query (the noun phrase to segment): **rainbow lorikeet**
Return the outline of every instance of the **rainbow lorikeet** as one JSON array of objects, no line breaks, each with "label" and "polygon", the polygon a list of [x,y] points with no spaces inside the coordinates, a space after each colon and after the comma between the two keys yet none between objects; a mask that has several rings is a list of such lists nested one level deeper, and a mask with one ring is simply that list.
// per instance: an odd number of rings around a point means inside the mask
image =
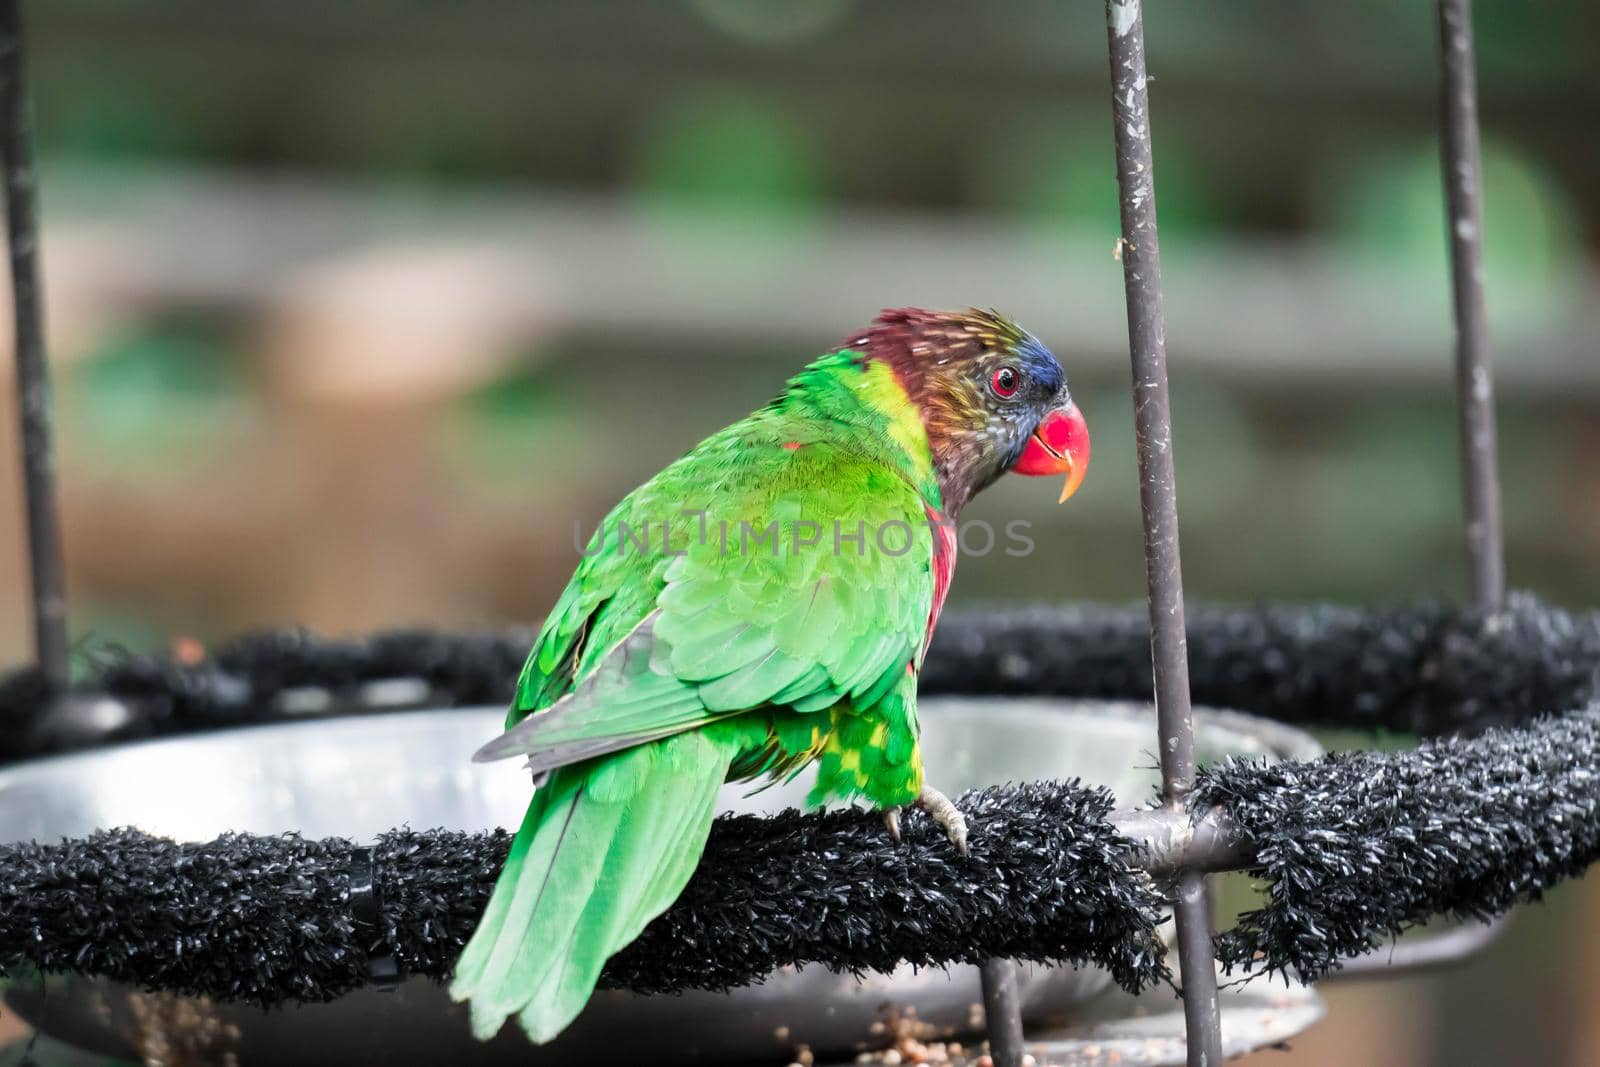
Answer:
[{"label": "rainbow lorikeet", "polygon": [[626,497],[605,519],[548,618],[521,674],[505,733],[478,752],[478,760],[526,755],[538,786],[481,922],[457,964],[451,995],[471,1002],[473,1029],[487,1038],[514,1013],[531,1039],[544,1042],[559,1033],[586,1005],[604,963],[677,898],[699,860],[724,782],[788,775],[817,764],[812,801],[857,800],[882,809],[898,838],[897,809],[914,803],[928,810],[964,850],[966,826],[956,806],[924,782],[916,708],[917,676],[951,579],[957,546],[954,522],[973,495],[1007,472],[1066,475],[1062,501],[1081,484],[1089,456],[1088,434],[1058,362],[1041,343],[996,313],[892,310],[799,373],[771,404],[706,440]]}]

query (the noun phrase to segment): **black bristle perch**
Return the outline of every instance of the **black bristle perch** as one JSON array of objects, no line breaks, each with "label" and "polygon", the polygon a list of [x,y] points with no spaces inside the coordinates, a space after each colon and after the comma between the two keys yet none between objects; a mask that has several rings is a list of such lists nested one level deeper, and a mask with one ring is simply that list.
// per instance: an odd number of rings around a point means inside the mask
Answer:
[{"label": "black bristle perch", "polygon": [[[1498,913],[1583,870],[1600,852],[1599,617],[1570,615],[1519,595],[1502,615],[1428,605],[1377,613],[1332,607],[1191,610],[1189,634],[1195,700],[1300,722],[1464,734],[1405,753],[1335,755],[1304,764],[1218,766],[1200,774],[1193,804],[1221,806],[1243,837],[1268,901],[1218,941],[1225,963],[1316,978],[1386,937],[1436,915],[1477,916]],[[1167,975],[1153,931],[1161,895],[1107,819],[1108,797],[1073,785],[1043,783],[986,791],[962,799],[975,826],[972,858],[961,860],[920,816],[908,819],[906,847],[892,846],[875,817],[858,813],[719,820],[703,863],[680,902],[610,964],[605,983],[642,991],[736,987],[787,963],[878,970],[906,960],[930,966],[996,957],[1100,962],[1130,989]],[[204,845],[174,845],[129,830],[58,844],[0,847],[0,969],[100,973],[145,987],[263,1002],[327,999],[374,979],[395,962],[405,974],[444,978],[478,917],[507,846],[505,835],[393,830],[368,850],[345,841],[229,836]],[[299,633],[247,638],[190,667],[157,658],[122,657],[105,665],[78,697],[109,696],[133,709],[121,733],[147,737],[286,717],[280,695],[310,685],[355,699],[364,683],[403,676],[425,680],[434,706],[503,700],[529,635],[451,636],[411,632],[333,643]],[[1149,655],[1143,608],[1083,607],[951,616],[929,656],[922,691],[1138,698],[1149,695]],[[6,759],[94,741],[41,735],[38,679],[25,672],[0,683],[0,723],[24,726],[4,736]],[[370,867],[375,896],[351,900],[353,884]]]},{"label": "black bristle perch", "polygon": [[[1106,822],[1110,797],[1072,784],[1037,783],[984,790],[960,799],[974,826],[971,857],[958,858],[924,816],[907,818],[905,845],[893,845],[869,813],[723,818],[683,898],[608,966],[603,984],[650,992],[738,986],[787,964],[817,963],[844,970],[884,969],[904,960],[934,966],[997,957],[1100,962],[1129,990],[1168,975],[1153,928],[1161,905],[1157,888],[1134,864],[1133,845]],[[394,958],[406,974],[444,978],[483,907],[508,843],[506,835],[393,830],[371,850],[378,909],[364,919],[348,897],[356,847],[347,841],[232,835],[202,845],[176,845],[126,829],[73,842],[0,848],[0,972],[41,970],[99,974],[147,987],[266,1003],[329,999],[367,982],[372,959]],[[1413,752],[1338,754],[1301,764],[1226,764],[1200,773],[1194,804],[1221,806],[1246,837],[1268,902],[1218,939],[1221,957],[1233,966],[1316,978],[1393,934],[1437,915],[1495,915],[1582,871],[1600,852],[1600,714],[1600,706],[1475,738],[1432,742]]]},{"label": "black bristle perch", "polygon": [[[1518,722],[1545,711],[1579,707],[1600,689],[1600,617],[1568,614],[1521,593],[1493,618],[1475,609],[1426,604],[1378,611],[1329,606],[1233,608],[1190,606],[1188,634],[1194,702],[1300,723],[1388,729],[1429,735]],[[530,631],[457,635],[406,629],[359,640],[329,640],[295,630],[252,635],[221,646],[199,665],[179,664],[166,657],[103,654],[100,668],[77,691],[78,696],[106,696],[127,706],[111,726],[74,730],[46,716],[50,703],[37,672],[23,670],[0,681],[0,763],[105,743],[301,717],[286,711],[280,698],[291,689],[317,686],[328,690],[333,713],[362,709],[361,685],[394,678],[418,678],[434,707],[506,702],[532,638]],[[1077,606],[951,613],[941,625],[923,670],[922,694],[1020,694],[1148,700],[1151,692],[1148,622],[1144,606]]]},{"label": "black bristle perch", "polygon": [[[1192,696],[1199,705],[1239,710],[1286,722],[1433,735],[1516,723],[1550,711],[1580,707],[1600,690],[1600,615],[1574,615],[1517,593],[1501,613],[1431,603],[1379,611],[1327,605],[1236,608],[1190,604],[1187,631]],[[1089,604],[956,614],[942,624],[924,667],[921,693],[1047,695],[1115,699],[1151,698],[1149,633],[1144,606],[1121,608]]]},{"label": "black bristle perch", "polygon": [[[743,986],[783,965],[817,963],[849,971],[886,970],[903,961],[929,965],[970,962],[990,956],[1100,963],[1128,988],[1143,988],[1162,974],[1158,892],[1134,865],[1133,847],[1106,822],[1110,794],[1066,783],[972,792],[961,800],[976,833],[970,857],[959,857],[925,816],[908,817],[903,845],[890,842],[878,817],[855,810],[819,816],[731,817],[717,821],[701,864],[681,899],[607,966],[601,985],[650,992]],[[506,834],[391,831],[370,851],[379,919],[374,928],[357,920],[348,893],[356,846],[347,841],[229,835],[205,844],[179,845],[128,829],[77,842],[0,848],[0,973],[78,971],[169,991],[262,1003],[328,1000],[367,983],[370,958],[394,957],[405,973],[444,979],[476,923],[510,844]]]},{"label": "black bristle perch", "polygon": [[1202,776],[1193,803],[1220,806],[1235,820],[1258,860],[1251,871],[1267,884],[1267,902],[1217,939],[1218,958],[1231,968],[1287,972],[1309,982],[1337,968],[1338,963],[1435,916],[1487,919],[1581,872],[1600,856],[1600,716],[1599,705],[1522,730],[1494,730],[1472,739],[1426,742],[1417,751],[1395,754],[1338,752],[1314,761],[1263,766],[1236,762],[1214,767]]}]

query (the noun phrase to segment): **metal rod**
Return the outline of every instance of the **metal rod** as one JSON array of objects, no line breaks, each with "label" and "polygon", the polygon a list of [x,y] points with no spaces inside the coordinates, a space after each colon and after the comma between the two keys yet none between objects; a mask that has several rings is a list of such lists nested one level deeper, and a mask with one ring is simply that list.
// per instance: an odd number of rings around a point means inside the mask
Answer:
[{"label": "metal rod", "polygon": [[[1124,271],[1140,479],[1154,675],[1164,799],[1176,810],[1194,782],[1194,758],[1175,480],[1166,363],[1160,265],[1141,0],[1106,0],[1122,237],[1119,247]],[[1181,877],[1175,910],[1190,1066],[1221,1063],[1220,1016],[1213,954],[1211,908],[1203,873],[1189,872]]]},{"label": "metal rod", "polygon": [[1016,964],[1009,960],[991,959],[983,963],[980,971],[990,1056],[995,1067],[1021,1067],[1024,1054],[1024,1039]]},{"label": "metal rod", "polygon": [[[1491,613],[1502,609],[1505,597],[1505,574],[1492,369],[1489,360],[1484,289],[1481,170],[1471,0],[1438,0],[1441,53],[1441,167],[1446,200],[1456,334],[1455,372],[1463,505],[1474,602]],[[1484,950],[1508,929],[1509,915],[1488,924],[1461,927],[1446,934],[1378,948],[1352,959],[1337,974],[1342,978],[1383,976],[1464,960]]]},{"label": "metal rod", "polygon": [[[1474,601],[1491,613],[1504,607],[1505,575],[1492,370],[1489,361],[1484,291],[1481,175],[1471,0],[1438,0],[1441,53],[1441,166],[1446,198],[1457,341],[1455,359],[1463,504]],[[1382,977],[1465,960],[1491,946],[1509,927],[1509,914],[1488,924],[1463,926],[1442,935],[1381,946],[1352,959],[1335,975],[1340,978]]]},{"label": "metal rod", "polygon": [[[1505,597],[1505,572],[1493,382],[1489,356],[1484,288],[1481,170],[1471,0],[1438,0],[1441,53],[1441,169],[1446,201],[1456,335],[1455,371],[1463,505],[1474,602],[1491,613],[1503,608]],[[1487,924],[1463,926],[1446,934],[1376,949],[1350,961],[1336,976],[1343,978],[1382,976],[1458,962],[1481,952],[1503,935],[1509,925],[1509,914]]]},{"label": "metal rod", "polygon": [[1207,872],[1242,870],[1255,864],[1255,854],[1222,809],[1211,809],[1192,818],[1188,812],[1167,807],[1118,811],[1109,819],[1118,832],[1140,844],[1138,864],[1153,875],[1168,875],[1183,869]]},{"label": "metal rod", "polygon": [[1447,207],[1456,332],[1456,379],[1466,533],[1475,601],[1487,610],[1498,610],[1504,603],[1505,577],[1492,370],[1489,361],[1484,291],[1481,175],[1471,0],[1438,0],[1441,53],[1441,159]]},{"label": "metal rod", "polygon": [[1142,26],[1138,0],[1108,0],[1115,134],[1122,231],[1120,254],[1124,271],[1149,602],[1164,797],[1175,805],[1194,784],[1194,757],[1181,568],[1152,157],[1149,131]]},{"label": "metal rod", "polygon": [[36,653],[40,670],[48,683],[58,691],[65,687],[69,673],[62,553],[51,440],[49,375],[43,335],[37,252],[39,243],[29,107],[23,75],[23,45],[19,0],[0,0],[0,139],[14,308],[16,375]]}]

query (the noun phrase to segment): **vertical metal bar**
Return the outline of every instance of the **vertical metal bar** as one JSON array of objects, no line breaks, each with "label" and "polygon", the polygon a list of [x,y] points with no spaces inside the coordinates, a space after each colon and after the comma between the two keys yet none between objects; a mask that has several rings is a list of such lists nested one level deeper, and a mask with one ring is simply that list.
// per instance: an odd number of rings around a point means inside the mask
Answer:
[{"label": "vertical metal bar", "polygon": [[[1116,158],[1122,228],[1120,251],[1124,270],[1142,506],[1154,676],[1164,797],[1176,808],[1193,785],[1195,770],[1175,481],[1166,362],[1159,251],[1141,0],[1106,0]],[[1220,1016],[1213,956],[1210,902],[1203,874],[1187,871],[1180,880],[1175,909],[1190,1066],[1221,1064]]]},{"label": "vertical metal bar", "polygon": [[1456,331],[1456,378],[1466,534],[1475,600],[1488,610],[1498,610],[1504,603],[1505,579],[1492,371],[1489,362],[1484,292],[1481,174],[1471,0],[1439,0],[1438,9],[1442,59],[1441,78],[1441,159],[1447,206]]},{"label": "vertical metal bar", "polygon": [[1161,736],[1160,758],[1166,799],[1177,802],[1193,785],[1194,761],[1174,464],[1173,460],[1153,168],[1149,126],[1140,0],[1108,0],[1116,153],[1122,229],[1120,252],[1124,272],[1150,615],[1152,627],[1155,690]]},{"label": "vertical metal bar", "polygon": [[17,388],[34,621],[36,656],[46,680],[59,690],[68,680],[68,659],[62,555],[51,438],[49,377],[43,334],[37,258],[38,232],[29,107],[23,75],[20,0],[0,0],[0,137],[14,311]]},{"label": "vertical metal bar", "polygon": [[1021,1019],[1017,965],[1009,960],[991,959],[984,962],[981,968],[982,987],[990,1055],[995,1067],[1021,1067],[1024,1053],[1024,1033]]}]

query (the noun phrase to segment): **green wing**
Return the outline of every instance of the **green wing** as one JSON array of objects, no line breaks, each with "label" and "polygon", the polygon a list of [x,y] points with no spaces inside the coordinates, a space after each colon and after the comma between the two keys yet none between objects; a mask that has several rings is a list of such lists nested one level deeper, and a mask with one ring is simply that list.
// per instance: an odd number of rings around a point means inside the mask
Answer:
[{"label": "green wing", "polygon": [[[614,510],[549,618],[524,670],[508,731],[478,753],[481,760],[527,754],[538,772],[695,728],[736,713],[773,705],[814,713],[846,700],[858,708],[870,707],[896,688],[917,656],[927,625],[933,595],[932,540],[922,499],[905,480],[872,456],[826,442],[785,449],[782,429],[741,424],[719,434],[639,489]],[[903,724],[915,737],[914,702],[894,701],[912,721]]]}]

